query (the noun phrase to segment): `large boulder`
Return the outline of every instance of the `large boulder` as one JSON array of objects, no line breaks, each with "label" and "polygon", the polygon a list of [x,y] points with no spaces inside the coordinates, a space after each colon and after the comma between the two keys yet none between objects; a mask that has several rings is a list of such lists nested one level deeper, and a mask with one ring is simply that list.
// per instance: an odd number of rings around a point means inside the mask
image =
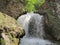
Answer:
[{"label": "large boulder", "polygon": [[46,21],[45,19],[46,26],[45,24],[46,28],[45,27],[46,31],[50,36],[56,40],[60,40],[60,19],[57,17],[53,15],[47,15],[46,19],[45,17]]},{"label": "large boulder", "polygon": [[19,38],[24,35],[24,31],[22,27],[19,25],[15,19],[5,14],[0,12],[0,32],[1,42],[0,40],[1,45],[18,45],[19,43]]}]

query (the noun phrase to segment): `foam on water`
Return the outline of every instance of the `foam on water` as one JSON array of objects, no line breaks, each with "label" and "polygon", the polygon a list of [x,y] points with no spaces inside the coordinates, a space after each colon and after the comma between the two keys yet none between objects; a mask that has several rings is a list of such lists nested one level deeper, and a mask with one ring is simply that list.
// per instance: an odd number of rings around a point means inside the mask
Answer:
[{"label": "foam on water", "polygon": [[53,43],[46,40],[35,38],[24,38],[20,40],[22,41],[21,42],[20,45],[53,45]]}]

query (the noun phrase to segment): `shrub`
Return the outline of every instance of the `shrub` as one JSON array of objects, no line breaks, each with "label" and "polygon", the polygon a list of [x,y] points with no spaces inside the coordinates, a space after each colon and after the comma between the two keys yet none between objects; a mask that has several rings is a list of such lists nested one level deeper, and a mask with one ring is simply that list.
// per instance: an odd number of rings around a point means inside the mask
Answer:
[{"label": "shrub", "polygon": [[45,1],[46,0],[24,0],[25,8],[26,11],[31,12],[35,10],[35,6],[36,4],[39,8]]}]

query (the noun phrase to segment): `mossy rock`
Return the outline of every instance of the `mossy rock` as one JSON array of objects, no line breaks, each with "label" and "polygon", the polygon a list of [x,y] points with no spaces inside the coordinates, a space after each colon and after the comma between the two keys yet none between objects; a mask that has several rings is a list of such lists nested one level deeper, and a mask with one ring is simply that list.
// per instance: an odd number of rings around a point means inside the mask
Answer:
[{"label": "mossy rock", "polygon": [[1,45],[5,45],[5,41],[2,37],[1,40]]},{"label": "mossy rock", "polygon": [[[24,35],[24,31],[22,27],[19,25],[15,19],[5,14],[0,12],[0,35],[2,40],[1,40],[0,44],[1,43],[2,45],[6,44],[4,45],[18,45],[19,41],[19,38]],[[3,42],[2,44],[1,42],[3,41]]]},{"label": "mossy rock", "polygon": [[52,36],[55,40],[60,40],[60,19],[57,17],[53,15],[47,15],[47,17],[46,21],[47,19],[46,24],[46,30],[47,28],[46,32]]}]

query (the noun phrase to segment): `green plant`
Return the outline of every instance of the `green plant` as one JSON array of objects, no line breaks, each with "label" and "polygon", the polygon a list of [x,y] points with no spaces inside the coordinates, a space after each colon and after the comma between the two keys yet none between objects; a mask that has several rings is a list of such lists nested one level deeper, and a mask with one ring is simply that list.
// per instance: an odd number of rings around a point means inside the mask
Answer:
[{"label": "green plant", "polygon": [[6,45],[5,42],[5,41],[2,37],[1,39],[1,43],[0,41],[1,45]]},{"label": "green plant", "polygon": [[25,3],[25,10],[29,12],[31,12],[35,10],[35,5],[40,6],[46,1],[44,0],[25,0],[24,3],[25,1],[24,5]]}]

